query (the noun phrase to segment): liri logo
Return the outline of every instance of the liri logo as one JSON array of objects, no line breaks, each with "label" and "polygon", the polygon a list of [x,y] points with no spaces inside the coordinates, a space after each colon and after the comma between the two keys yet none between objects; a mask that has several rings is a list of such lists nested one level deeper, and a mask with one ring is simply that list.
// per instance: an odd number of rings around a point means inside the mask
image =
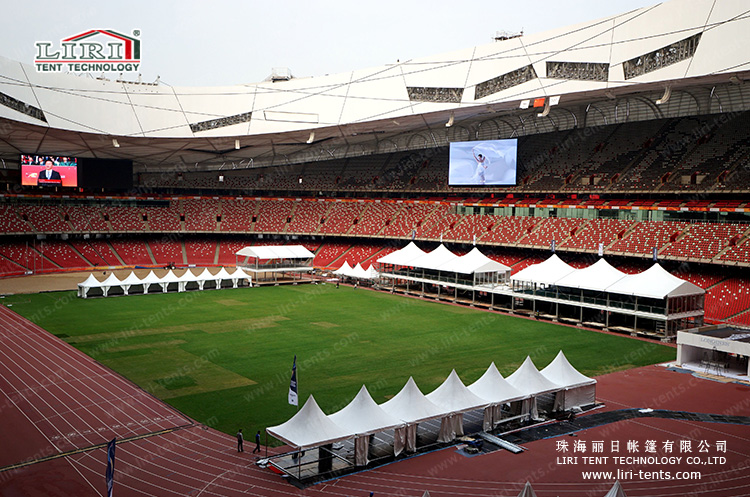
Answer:
[{"label": "liri logo", "polygon": [[62,39],[58,47],[54,48],[52,42],[35,42],[36,54],[34,63],[38,72],[59,72],[63,71],[78,72],[133,72],[138,71],[141,61],[141,51],[140,30],[134,30],[131,37],[113,30],[93,29],[71,37]]}]

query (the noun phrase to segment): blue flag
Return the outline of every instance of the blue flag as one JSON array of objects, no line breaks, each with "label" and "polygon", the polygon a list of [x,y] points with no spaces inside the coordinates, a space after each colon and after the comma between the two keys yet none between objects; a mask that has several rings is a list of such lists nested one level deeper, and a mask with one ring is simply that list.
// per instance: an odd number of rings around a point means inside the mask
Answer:
[{"label": "blue flag", "polygon": [[113,493],[114,474],[115,456],[115,452],[116,438],[108,443],[107,448],[107,466],[105,475],[107,487],[107,497],[112,497]]},{"label": "blue flag", "polygon": [[292,405],[298,406],[298,395],[296,373],[296,355],[295,355],[292,369],[292,373],[289,390],[288,397],[288,403]]}]

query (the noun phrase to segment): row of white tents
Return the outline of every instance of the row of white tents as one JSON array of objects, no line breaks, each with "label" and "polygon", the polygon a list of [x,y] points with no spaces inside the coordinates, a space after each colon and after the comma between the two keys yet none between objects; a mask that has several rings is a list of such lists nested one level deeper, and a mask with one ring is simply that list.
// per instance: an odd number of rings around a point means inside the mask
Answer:
[{"label": "row of white tents", "polygon": [[424,395],[411,377],[399,393],[389,400],[379,405],[374,401],[364,384],[352,402],[339,411],[328,415],[324,414],[312,395],[298,413],[283,424],[267,428],[268,433],[296,449],[304,449],[322,446],[351,438],[355,439],[355,465],[367,465],[370,435],[394,429],[393,455],[397,456],[403,451],[416,452],[417,425],[428,420],[440,420],[438,442],[449,442],[463,434],[463,413],[480,409],[484,410],[483,429],[487,431],[494,429],[500,420],[502,405],[518,402],[520,414],[537,418],[536,397],[545,394],[555,395],[554,406],[557,411],[595,404],[596,381],[578,372],[560,351],[554,360],[540,372],[528,356],[523,363],[513,374],[504,379],[493,362],[477,381],[466,387],[453,369],[445,381],[431,393]]},{"label": "row of white tents", "polygon": [[372,280],[378,278],[379,274],[372,264],[366,271],[359,262],[352,268],[347,261],[340,268],[333,272],[335,275],[359,279],[365,279]]},{"label": "row of white tents", "polygon": [[152,269],[144,278],[138,277],[134,271],[121,281],[113,272],[101,282],[92,273],[82,282],[78,284],[78,297],[87,298],[92,291],[100,291],[102,296],[107,297],[113,289],[120,289],[125,296],[132,292],[147,294],[151,288],[155,288],[155,293],[165,293],[171,290],[181,292],[191,289],[204,290],[204,288],[213,288],[218,289],[230,282],[233,288],[237,288],[243,280],[252,285],[251,276],[239,267],[230,274],[223,266],[216,274],[212,274],[207,267],[200,274],[196,275],[188,268],[180,277],[171,270],[161,277],[156,276]]}]

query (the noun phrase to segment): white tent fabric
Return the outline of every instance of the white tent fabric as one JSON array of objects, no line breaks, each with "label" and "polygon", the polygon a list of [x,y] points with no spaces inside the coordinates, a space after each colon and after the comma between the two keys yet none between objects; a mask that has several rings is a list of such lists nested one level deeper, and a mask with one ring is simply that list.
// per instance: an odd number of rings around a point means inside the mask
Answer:
[{"label": "white tent fabric", "polygon": [[113,287],[117,287],[119,288],[121,284],[121,280],[116,277],[114,273],[110,273],[110,274],[105,280],[101,282],[101,287],[103,291],[105,297],[107,297],[111,288]]},{"label": "white tent fabric", "polygon": [[503,272],[510,271],[510,268],[498,262],[491,259],[485,255],[475,246],[471,251],[464,255],[451,260],[437,268],[439,271],[454,272],[465,274],[469,274],[485,272]]},{"label": "white tent fabric", "polygon": [[704,294],[705,290],[692,283],[681,279],[664,270],[657,262],[647,270],[637,274],[628,275],[607,288],[607,292],[659,299],[689,295]]},{"label": "white tent fabric", "polygon": [[246,280],[250,284],[252,284],[252,278],[250,274],[249,274],[240,267],[237,267],[231,275],[233,285],[236,289],[240,280]]},{"label": "white tent fabric", "polygon": [[387,413],[373,400],[366,387],[363,385],[357,395],[346,407],[328,416],[333,422],[354,436],[364,441],[358,445],[355,441],[355,465],[361,466],[368,464],[369,435],[402,426],[403,422]]},{"label": "white tent fabric", "polygon": [[94,277],[93,273],[90,273],[88,277],[82,282],[78,284],[78,296],[83,298],[87,298],[89,290],[92,288],[101,288],[102,286],[101,282]]},{"label": "white tent fabric", "polygon": [[506,381],[518,390],[525,395],[535,395],[552,392],[561,389],[560,385],[550,380],[540,373],[528,355],[520,367],[513,373],[506,378]]},{"label": "white tent fabric", "polygon": [[511,277],[511,281],[516,281],[531,282],[548,285],[554,284],[558,280],[577,270],[564,262],[555,254],[554,254],[542,263],[532,265],[520,271]]},{"label": "white tent fabric", "polygon": [[326,416],[315,401],[311,394],[306,403],[294,416],[284,423],[266,429],[269,434],[295,448],[300,449],[305,449],[351,438],[351,432],[339,426]]},{"label": "white tent fabric", "polygon": [[416,423],[438,417],[444,414],[443,410],[428,399],[421,391],[411,376],[401,391],[392,398],[380,405],[388,414],[407,423]]},{"label": "white tent fabric", "polygon": [[350,276],[352,269],[348,262],[349,261],[345,261],[342,266],[338,269],[334,271],[334,274],[342,276]]},{"label": "white tent fabric", "polygon": [[162,290],[165,294],[168,290],[168,286],[173,283],[176,283],[178,291],[181,291],[181,284],[180,280],[172,270],[169,270],[159,281],[160,286],[162,287]]},{"label": "white tent fabric", "polygon": [[144,293],[148,293],[149,289],[151,285],[158,284],[160,280],[152,270],[141,280],[144,287]]},{"label": "white tent fabric", "polygon": [[123,290],[125,295],[128,295],[130,287],[136,285],[142,285],[143,283],[142,279],[137,276],[133,270],[125,279],[120,282],[120,286]]},{"label": "white tent fabric", "polygon": [[301,245],[285,245],[281,246],[253,246],[245,247],[234,254],[246,257],[254,257],[262,260],[285,259],[306,259],[313,258],[314,254]]},{"label": "white tent fabric", "polygon": [[357,263],[354,268],[352,268],[350,276],[360,279],[367,279],[368,275],[362,267],[360,263]]},{"label": "white tent fabric", "polygon": [[567,359],[562,350],[561,350],[552,362],[546,367],[539,372],[551,381],[560,385],[564,388],[556,393],[554,410],[566,410],[578,406],[590,405],[595,403],[596,380],[585,376],[575,369]]},{"label": "white tent fabric", "polygon": [[436,270],[441,266],[457,259],[459,257],[457,256],[442,244],[432,251],[421,256],[409,262],[409,265],[416,268],[420,268]]},{"label": "white tent fabric", "polygon": [[378,278],[379,274],[375,268],[373,264],[366,270],[367,276],[367,278],[373,280]]},{"label": "white tent fabric", "polygon": [[618,479],[616,481],[613,486],[604,497],[627,497]]},{"label": "white tent fabric", "polygon": [[522,364],[517,370],[506,378],[509,383],[524,394],[529,396],[529,399],[525,400],[521,410],[522,413],[528,413],[535,420],[538,416],[536,398],[538,395],[555,392],[561,389],[562,387],[549,380],[539,372],[530,357],[527,356],[526,360]]},{"label": "white tent fabric", "polygon": [[[233,279],[232,277],[224,267],[221,267],[215,276],[216,284],[217,289],[221,287],[223,281],[232,281]],[[233,282],[233,286],[236,286],[236,282],[237,281]]]},{"label": "white tent fabric", "polygon": [[627,276],[627,274],[620,271],[609,264],[605,259],[601,258],[595,263],[585,268],[575,270],[554,283],[558,286],[599,291],[603,291],[618,281]]},{"label": "white tent fabric", "polygon": [[401,249],[391,253],[377,260],[377,262],[384,264],[390,264],[400,266],[409,266],[412,260],[425,255],[426,253],[418,247],[414,242],[410,242],[408,245]]},{"label": "white tent fabric", "polygon": [[432,392],[425,397],[449,414],[441,420],[441,425],[438,437],[438,442],[448,442],[464,434],[463,425],[463,412],[486,406],[488,402],[472,393],[463,383],[453,368],[447,379]]},{"label": "white tent fabric", "polygon": [[495,428],[502,415],[501,410],[502,404],[520,400],[530,397],[522,393],[504,379],[493,361],[483,375],[476,381],[466,388],[479,397],[485,399],[492,404],[485,408],[483,426],[486,432]]},{"label": "white tent fabric", "polygon": [[417,386],[411,376],[398,394],[381,405],[384,411],[408,424],[405,428],[397,429],[394,438],[394,451],[397,455],[403,446],[409,452],[416,452],[416,426],[419,422],[444,416],[444,411],[427,399]]}]

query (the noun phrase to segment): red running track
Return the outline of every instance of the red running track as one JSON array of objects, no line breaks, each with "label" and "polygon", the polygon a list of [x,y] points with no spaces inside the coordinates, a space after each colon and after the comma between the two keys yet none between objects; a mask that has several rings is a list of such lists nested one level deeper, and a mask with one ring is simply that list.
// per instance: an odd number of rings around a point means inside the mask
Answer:
[{"label": "red running track", "polygon": [[[589,448],[594,441],[620,441],[624,456],[627,440],[637,440],[642,447],[647,441],[691,440],[697,454],[699,441],[708,441],[712,448],[720,440],[726,441],[725,463],[712,466],[688,465],[684,462],[656,467],[634,465],[630,470],[701,471],[701,480],[623,479],[623,487],[629,497],[664,496],[736,497],[750,495],[750,427],[746,426],[650,418],[632,419],[579,432],[576,437],[559,437],[525,444],[527,451],[515,456],[504,450],[467,458],[451,447],[300,490],[284,482],[277,474],[255,467],[252,452],[237,454],[232,437],[200,425],[52,335],[0,305],[0,468],[52,456],[56,457],[0,472],[0,495],[42,496],[57,495],[104,495],[105,443],[112,438],[127,439],[118,443],[115,483],[116,496],[223,496],[246,495],[269,496],[366,496],[373,490],[376,496],[421,497],[426,489],[432,497],[465,496],[516,497],[525,481],[531,481],[539,497],[603,496],[614,482],[606,479],[583,481],[582,470],[615,471],[622,466],[609,462],[596,465],[558,464],[558,440],[585,442]],[[701,379],[655,366],[600,376],[597,395],[609,410],[636,407],[750,416],[750,387]],[[608,445],[603,455],[614,456]]]}]

